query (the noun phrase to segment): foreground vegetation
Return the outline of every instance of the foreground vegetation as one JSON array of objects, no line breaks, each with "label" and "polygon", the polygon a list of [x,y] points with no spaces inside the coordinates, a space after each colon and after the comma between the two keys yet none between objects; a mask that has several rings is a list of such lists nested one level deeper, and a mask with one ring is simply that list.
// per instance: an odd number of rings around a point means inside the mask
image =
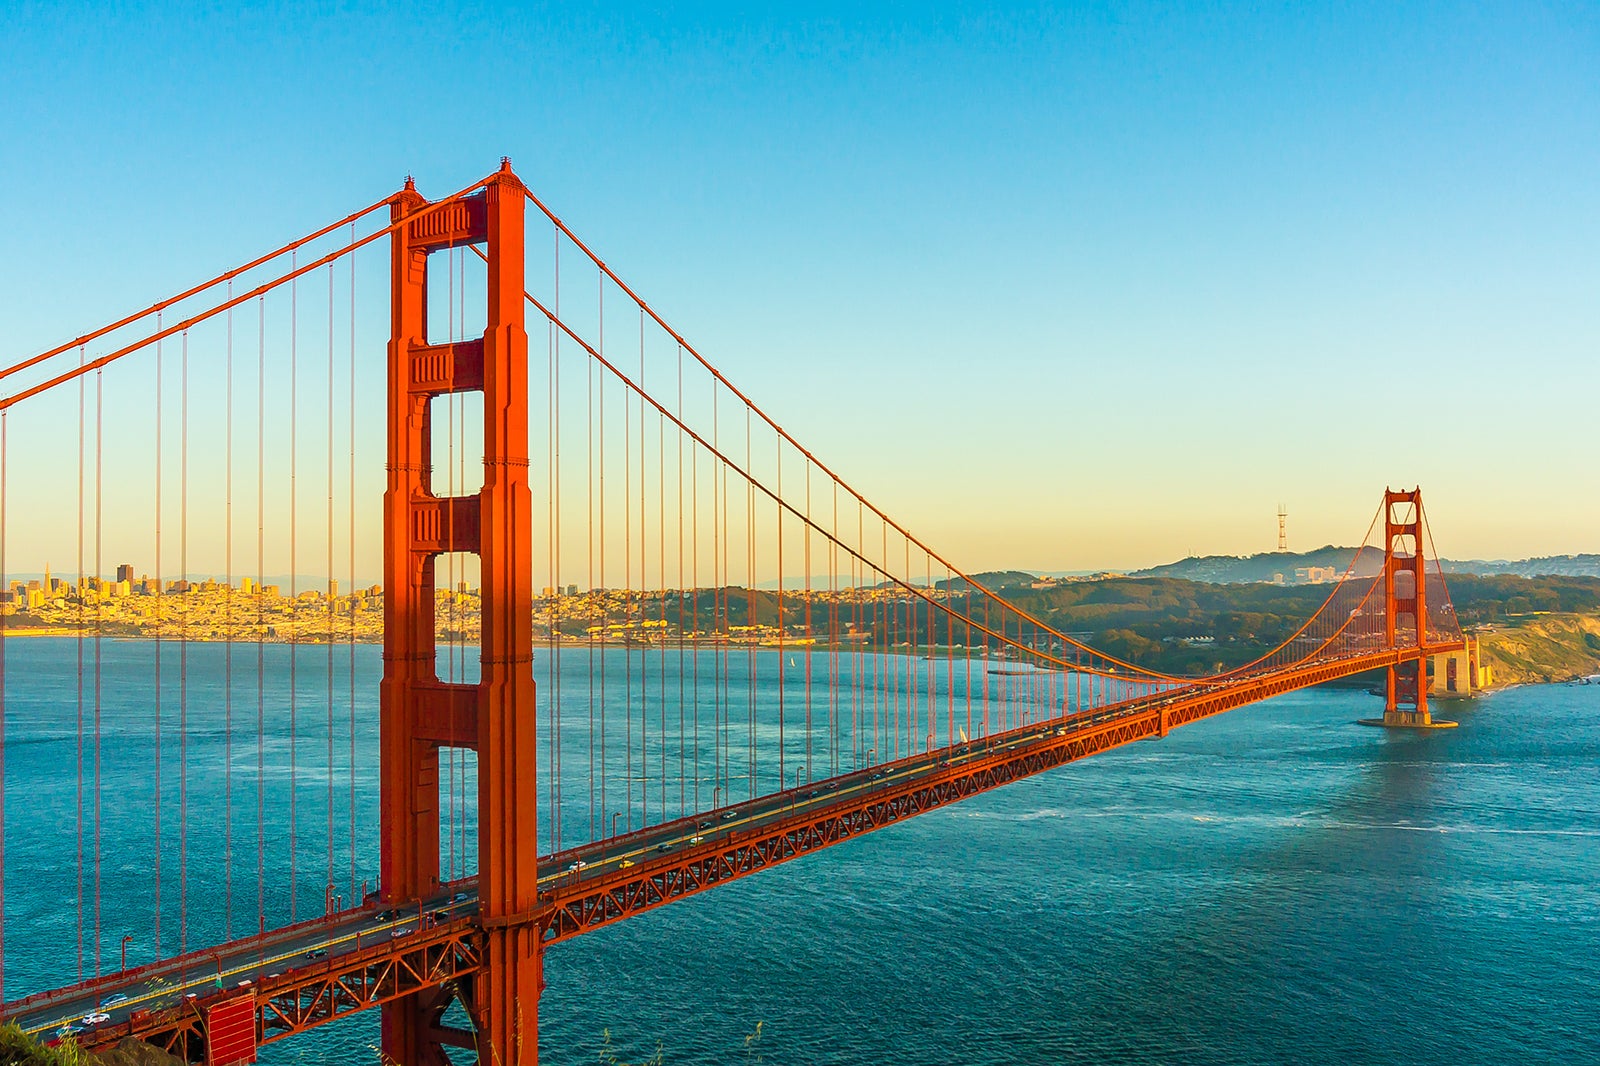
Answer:
[{"label": "foreground vegetation", "polygon": [[83,1050],[69,1037],[55,1044],[44,1044],[27,1035],[14,1023],[0,1024],[0,1066],[184,1066],[181,1060],[150,1045],[125,1038],[114,1047],[103,1052],[92,1054]]}]

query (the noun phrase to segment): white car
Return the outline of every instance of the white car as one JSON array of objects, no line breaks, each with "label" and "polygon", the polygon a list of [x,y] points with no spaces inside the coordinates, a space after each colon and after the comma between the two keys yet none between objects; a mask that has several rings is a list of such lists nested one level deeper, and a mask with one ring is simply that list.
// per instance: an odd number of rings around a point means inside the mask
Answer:
[{"label": "white car", "polygon": [[701,843],[705,840],[705,837],[701,835],[695,835],[689,838],[689,844],[694,845]]},{"label": "white car", "polygon": [[587,867],[588,863],[585,861],[580,859],[574,861],[569,865],[568,870],[574,872],[580,871]]},{"label": "white car", "polygon": [[110,1015],[103,1012],[94,1012],[82,1017],[81,1021],[86,1025],[92,1026],[106,1022],[110,1020]]}]

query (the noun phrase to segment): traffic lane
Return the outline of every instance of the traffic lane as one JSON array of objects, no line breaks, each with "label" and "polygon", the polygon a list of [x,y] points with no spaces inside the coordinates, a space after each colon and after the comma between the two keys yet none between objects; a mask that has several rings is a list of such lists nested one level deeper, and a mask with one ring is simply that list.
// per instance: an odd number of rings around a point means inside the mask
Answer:
[{"label": "traffic lane", "polygon": [[568,877],[581,883],[605,872],[694,844],[696,836],[721,837],[740,829],[768,827],[799,811],[829,807],[841,797],[876,791],[922,777],[933,776],[937,771],[1054,737],[1062,737],[1110,722],[1140,715],[1181,698],[1169,693],[1138,700],[1115,710],[1091,715],[1066,726],[1060,718],[1046,719],[1024,733],[996,742],[973,741],[955,750],[942,748],[895,769],[857,771],[811,783],[812,787],[797,795],[793,790],[761,797],[723,813],[738,812],[734,819],[699,820],[693,829],[671,826],[637,837],[628,850],[608,855],[603,844],[581,847],[567,854],[583,862],[577,870],[569,867],[544,881]]},{"label": "traffic lane", "polygon": [[[87,1018],[98,1018],[94,1025],[114,1025],[125,1021],[132,1012],[142,1009],[162,1009],[176,1005],[185,996],[213,992],[221,988],[251,984],[368,946],[379,936],[408,935],[417,928],[418,916],[414,907],[395,917],[369,908],[334,923],[295,933],[270,943],[221,955],[219,962],[197,967],[193,962],[140,978],[140,991],[116,990],[60,1002],[43,1011],[20,1019],[25,1031],[53,1033],[64,1026],[80,1031],[92,1027]],[[456,900],[449,894],[423,901],[424,914],[476,912],[476,899]],[[375,913],[387,915],[374,924]]]}]

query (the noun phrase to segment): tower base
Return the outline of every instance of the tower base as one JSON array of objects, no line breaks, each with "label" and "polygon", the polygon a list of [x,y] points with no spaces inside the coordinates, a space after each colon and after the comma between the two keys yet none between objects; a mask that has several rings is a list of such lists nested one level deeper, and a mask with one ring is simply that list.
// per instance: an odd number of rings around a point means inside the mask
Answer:
[{"label": "tower base", "polygon": [[1428,712],[1387,711],[1382,718],[1362,719],[1358,720],[1358,724],[1366,726],[1405,729],[1443,729],[1456,728],[1459,724],[1454,721],[1434,720]]}]

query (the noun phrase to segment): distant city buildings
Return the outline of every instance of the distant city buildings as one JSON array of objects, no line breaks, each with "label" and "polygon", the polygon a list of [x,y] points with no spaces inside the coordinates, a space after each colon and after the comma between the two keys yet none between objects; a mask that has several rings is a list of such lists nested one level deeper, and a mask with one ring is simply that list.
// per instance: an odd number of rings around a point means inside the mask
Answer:
[{"label": "distant city buildings", "polygon": [[1270,583],[1281,585],[1290,585],[1319,584],[1337,582],[1341,576],[1341,571],[1334,567],[1310,567],[1296,567],[1290,580],[1283,572],[1274,573]]}]

